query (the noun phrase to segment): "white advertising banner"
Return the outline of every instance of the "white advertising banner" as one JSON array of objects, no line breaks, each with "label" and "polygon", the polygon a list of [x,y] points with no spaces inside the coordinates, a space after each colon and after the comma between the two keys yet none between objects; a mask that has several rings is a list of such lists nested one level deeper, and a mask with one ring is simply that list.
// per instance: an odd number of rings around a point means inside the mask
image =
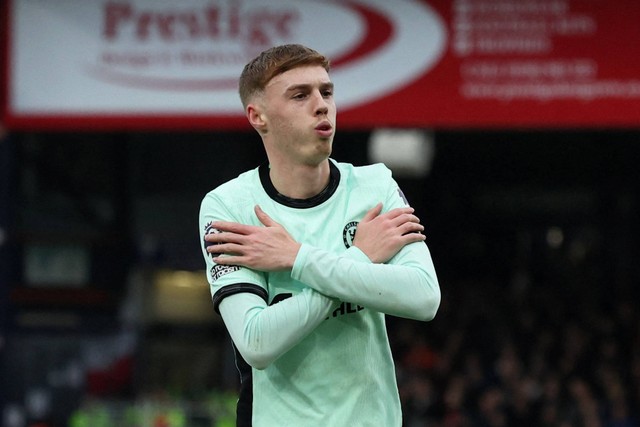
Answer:
[{"label": "white advertising banner", "polygon": [[261,51],[276,44],[303,43],[330,57],[341,128],[408,127],[452,128],[559,127],[637,127],[640,122],[640,2],[632,0],[252,0],[8,0],[0,4],[4,25],[0,29],[7,52],[2,91],[2,120],[8,129],[248,129],[235,88],[244,63]]},{"label": "white advertising banner", "polygon": [[[386,0],[348,1],[246,0],[13,0],[10,9],[10,68],[9,107],[13,115],[126,115],[163,113],[197,115],[219,114],[241,115],[242,111],[237,92],[237,79],[245,63],[263,49],[281,43],[303,43],[335,59],[332,78],[339,89],[335,97],[343,108],[360,105],[392,91],[423,73],[435,64],[444,51],[446,32],[443,21],[424,2],[408,0],[393,2]],[[381,46],[371,45],[376,20],[391,27],[393,33]]]}]

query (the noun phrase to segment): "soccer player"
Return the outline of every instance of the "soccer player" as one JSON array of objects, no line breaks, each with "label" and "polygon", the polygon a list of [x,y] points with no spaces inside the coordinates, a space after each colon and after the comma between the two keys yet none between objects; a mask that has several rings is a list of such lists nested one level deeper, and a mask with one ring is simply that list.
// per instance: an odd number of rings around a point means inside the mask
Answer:
[{"label": "soccer player", "polygon": [[248,120],[262,138],[268,162],[214,189],[203,198],[199,218],[203,252],[215,310],[220,314],[233,341],[242,382],[237,411],[237,426],[331,426],[401,427],[402,419],[394,365],[385,326],[385,314],[426,321],[433,319],[440,303],[440,290],[421,224],[386,167],[381,164],[359,167],[330,159],[336,126],[336,109],[328,59],[316,51],[300,45],[283,45],[266,50],[246,65],[239,80],[239,92]]}]

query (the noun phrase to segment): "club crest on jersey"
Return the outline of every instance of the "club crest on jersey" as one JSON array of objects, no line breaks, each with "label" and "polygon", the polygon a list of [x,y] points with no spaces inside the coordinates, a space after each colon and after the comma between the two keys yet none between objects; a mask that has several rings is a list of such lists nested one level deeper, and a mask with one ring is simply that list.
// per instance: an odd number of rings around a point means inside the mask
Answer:
[{"label": "club crest on jersey", "polygon": [[348,223],[344,226],[343,233],[343,241],[345,245],[346,248],[352,247],[358,223],[357,221],[352,221]]}]

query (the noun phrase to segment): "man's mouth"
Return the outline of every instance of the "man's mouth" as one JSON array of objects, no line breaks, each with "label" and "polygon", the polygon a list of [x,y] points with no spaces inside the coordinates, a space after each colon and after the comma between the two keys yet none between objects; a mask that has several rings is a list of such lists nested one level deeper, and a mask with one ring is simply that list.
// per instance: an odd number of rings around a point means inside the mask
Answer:
[{"label": "man's mouth", "polygon": [[321,123],[315,127],[316,132],[321,136],[326,137],[328,137],[332,135],[333,131],[332,125],[328,122],[326,121]]}]

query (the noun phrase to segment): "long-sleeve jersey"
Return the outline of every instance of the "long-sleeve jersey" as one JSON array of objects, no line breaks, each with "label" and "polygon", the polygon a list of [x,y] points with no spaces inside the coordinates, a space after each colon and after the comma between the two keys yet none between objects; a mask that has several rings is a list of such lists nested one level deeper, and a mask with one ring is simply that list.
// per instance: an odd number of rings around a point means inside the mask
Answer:
[{"label": "long-sleeve jersey", "polygon": [[[309,200],[290,199],[278,193],[271,183],[267,165],[247,172],[208,193],[203,200],[200,213],[200,234],[214,306],[221,314],[237,350],[236,355],[242,381],[242,388],[238,405],[238,425],[255,427],[281,425],[312,426],[400,426],[402,422],[394,365],[385,325],[385,314],[428,321],[434,317],[440,302],[440,292],[434,267],[426,243],[409,243],[385,264],[375,264],[352,243],[358,223],[369,209],[382,202],[384,211],[408,205],[388,169],[382,164],[361,167],[330,161],[330,183],[324,191]],[[258,205],[273,219],[284,226],[294,239],[302,244],[292,270],[266,273],[243,267],[217,265],[206,251],[204,235],[217,231],[210,225],[215,221],[230,221],[253,225],[261,225],[254,213],[254,205]]]}]

